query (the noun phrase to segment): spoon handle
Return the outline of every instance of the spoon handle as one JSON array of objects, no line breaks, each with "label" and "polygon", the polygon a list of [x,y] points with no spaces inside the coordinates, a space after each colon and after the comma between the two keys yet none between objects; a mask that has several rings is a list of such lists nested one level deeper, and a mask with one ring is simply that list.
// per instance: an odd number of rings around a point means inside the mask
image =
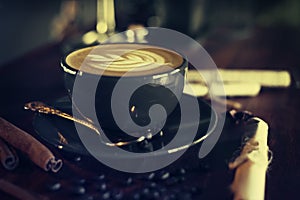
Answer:
[{"label": "spoon handle", "polygon": [[26,103],[24,107],[27,110],[29,110],[45,114],[49,114],[58,116],[75,122],[85,126],[93,130],[99,135],[100,135],[100,133],[97,127],[93,124],[84,120],[82,120],[72,116],[72,115],[66,113],[52,107],[42,102],[37,101],[33,101],[33,102]]},{"label": "spoon handle", "polygon": [[[89,128],[93,130],[100,136],[102,136],[99,130],[94,124],[87,121],[76,118],[71,115],[54,108],[42,102],[37,101],[33,101],[33,102],[26,103],[24,106],[24,109],[29,110],[40,113],[47,114],[55,115],[72,121],[76,122]],[[138,143],[141,142],[147,138],[145,136],[141,136],[141,137],[128,141],[121,141],[114,143],[105,141],[102,141],[105,145],[113,147],[114,146],[126,146],[134,143]]]}]

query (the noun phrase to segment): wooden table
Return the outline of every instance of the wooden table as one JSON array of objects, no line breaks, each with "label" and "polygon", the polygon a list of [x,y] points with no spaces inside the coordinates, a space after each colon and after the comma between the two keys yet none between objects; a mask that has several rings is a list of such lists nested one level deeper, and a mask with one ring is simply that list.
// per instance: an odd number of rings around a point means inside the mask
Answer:
[{"label": "wooden table", "polygon": [[[269,139],[269,147],[274,152],[274,157],[267,174],[266,199],[298,199],[300,171],[300,127],[299,123],[300,115],[300,90],[293,84],[290,88],[274,89],[264,88],[257,97],[249,98],[236,98],[232,100],[242,103],[243,109],[249,110],[269,123],[270,128]],[[32,126],[33,113],[23,110],[24,103],[34,100],[49,101],[54,100],[66,94],[64,89],[61,70],[59,64],[62,55],[60,43],[46,45],[27,54],[22,57],[0,67],[0,89],[1,93],[0,104],[0,115],[4,118],[33,135],[37,136]],[[287,69],[299,74],[300,47],[299,31],[283,28],[276,29],[256,29],[250,38],[239,40],[224,40],[218,35],[213,35],[208,38],[204,45],[218,66],[225,68],[242,68]],[[74,184],[82,185],[87,189],[86,194],[95,187],[92,182],[93,178],[101,174],[99,165],[87,158],[80,160],[75,156],[62,153],[53,147],[49,145],[48,146],[56,155],[64,160],[63,170],[57,174],[48,173],[43,171],[30,162],[27,157],[19,153],[21,161],[20,165],[15,171],[7,171],[0,167],[0,177],[36,194],[40,194],[51,199],[64,198],[82,198],[82,195],[75,195],[73,189]],[[205,180],[209,180],[207,189],[203,193],[203,198],[226,199],[231,198],[230,194],[226,185],[228,181],[228,170],[211,170]],[[128,179],[128,174],[121,173],[108,169],[103,169],[109,179],[107,184],[112,192],[116,188],[128,192],[130,187],[119,185]],[[50,191],[48,185],[56,182],[61,182],[61,188],[56,192]],[[1,199],[12,199],[7,195],[0,192]],[[105,191],[95,188],[100,193],[97,197],[102,198]],[[197,185],[198,180],[188,177],[190,181]],[[200,179],[199,184],[205,184]],[[137,182],[143,182],[142,178]],[[89,183],[83,183],[85,179]],[[92,167],[88,165],[97,165]]]}]

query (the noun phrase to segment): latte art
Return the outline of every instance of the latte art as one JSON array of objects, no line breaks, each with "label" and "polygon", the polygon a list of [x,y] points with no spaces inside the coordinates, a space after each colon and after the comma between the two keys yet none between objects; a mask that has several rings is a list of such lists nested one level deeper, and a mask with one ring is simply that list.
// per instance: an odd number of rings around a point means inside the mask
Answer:
[{"label": "latte art", "polygon": [[157,54],[150,51],[144,50],[134,50],[129,53],[120,56],[115,54],[99,55],[92,54],[87,56],[91,61],[90,65],[95,68],[105,70],[108,66],[108,70],[119,72],[126,72],[134,69],[136,71],[152,70],[162,65],[167,65],[172,66],[172,64],[167,62],[163,56]]},{"label": "latte art", "polygon": [[101,74],[109,76],[134,76],[147,75],[168,72],[182,65],[183,59],[180,55],[175,52],[159,47],[137,44],[108,44],[95,47],[90,47],[78,50],[68,55],[65,62],[71,67],[78,70],[94,74]]}]

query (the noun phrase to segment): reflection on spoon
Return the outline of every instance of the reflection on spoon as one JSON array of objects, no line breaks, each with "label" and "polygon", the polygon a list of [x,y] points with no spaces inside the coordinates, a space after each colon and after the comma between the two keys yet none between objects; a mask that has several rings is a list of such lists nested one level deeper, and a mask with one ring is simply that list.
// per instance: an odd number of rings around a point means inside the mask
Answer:
[{"label": "reflection on spoon", "polygon": [[63,112],[59,110],[49,106],[42,102],[34,101],[35,102],[30,102],[25,104],[24,108],[27,110],[37,111],[37,112],[45,114],[50,114],[58,116],[72,121],[76,122],[89,128],[93,130],[99,135],[100,135],[100,133],[98,129],[92,123],[76,118],[69,114]]},{"label": "reflection on spoon", "polygon": [[[44,114],[49,114],[58,116],[75,122],[87,127],[96,132],[96,134],[100,136],[100,138],[102,134],[99,130],[93,123],[80,119],[76,118],[69,114],[61,111],[46,104],[42,102],[37,101],[33,101],[25,104],[24,109],[33,111]],[[117,147],[126,146],[134,143],[138,143],[141,142],[147,138],[144,136],[142,136],[134,140],[128,141],[122,141],[114,143],[108,142],[103,142],[103,140],[101,140],[105,145],[110,146],[119,146]]]}]

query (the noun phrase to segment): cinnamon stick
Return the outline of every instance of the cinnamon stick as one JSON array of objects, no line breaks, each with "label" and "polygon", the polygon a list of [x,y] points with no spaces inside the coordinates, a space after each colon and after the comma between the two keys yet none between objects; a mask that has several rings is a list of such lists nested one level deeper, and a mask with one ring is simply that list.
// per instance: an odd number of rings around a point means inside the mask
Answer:
[{"label": "cinnamon stick", "polygon": [[46,171],[47,171],[51,170],[53,172],[57,172],[62,166],[62,160],[58,159],[56,159],[50,150],[29,134],[15,126],[9,122],[4,119],[0,117],[0,137],[4,140],[9,144],[25,153],[34,163]]},{"label": "cinnamon stick", "polygon": [[49,198],[39,195],[35,195],[30,192],[26,191],[26,190],[3,179],[0,179],[0,190],[18,199],[27,200],[46,200]]},{"label": "cinnamon stick", "polygon": [[17,155],[15,150],[11,147],[9,147],[0,137],[0,160],[4,168],[8,170],[12,170],[16,168],[17,167],[19,163],[19,159]]}]

